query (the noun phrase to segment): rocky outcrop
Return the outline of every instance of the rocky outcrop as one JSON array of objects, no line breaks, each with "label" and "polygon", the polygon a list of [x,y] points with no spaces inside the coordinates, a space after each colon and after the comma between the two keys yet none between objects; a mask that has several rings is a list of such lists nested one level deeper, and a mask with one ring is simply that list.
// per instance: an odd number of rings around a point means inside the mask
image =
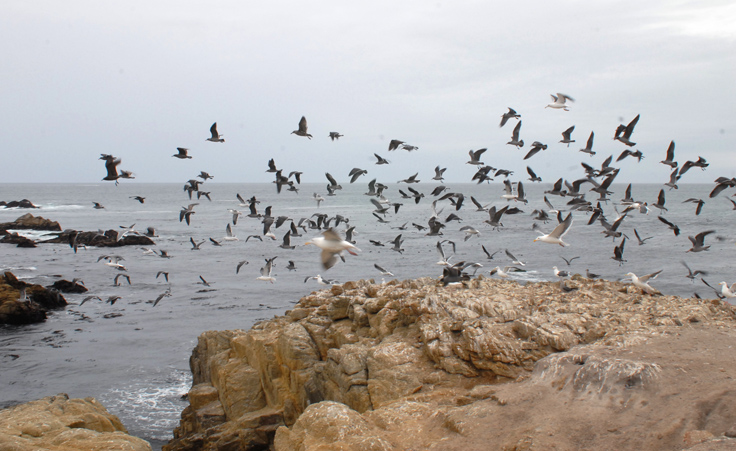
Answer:
[{"label": "rocky outcrop", "polygon": [[83,284],[79,283],[77,279],[70,281],[63,279],[55,281],[55,282],[49,287],[60,292],[65,293],[72,293],[79,294],[89,291]]},{"label": "rocky outcrop", "polygon": [[11,201],[7,202],[5,201],[0,201],[0,206],[7,208],[31,208],[36,209],[41,207],[36,206],[30,201],[28,199],[24,199],[19,201]]},{"label": "rocky outcrop", "polygon": [[9,229],[22,230],[26,229],[56,231],[62,231],[61,227],[57,221],[52,221],[39,216],[38,217],[34,216],[30,213],[21,216],[13,222],[5,223],[0,224],[0,232],[4,232]]},{"label": "rocky outcrop", "polygon": [[[710,331],[736,325],[734,309],[720,301],[644,295],[629,285],[574,277],[572,293],[562,292],[556,283],[527,284],[479,278],[468,283],[468,289],[445,288],[431,278],[377,285],[369,281],[351,282],[303,297],[287,315],[257,324],[249,331],[210,331],[202,334],[189,362],[195,379],[181,423],[165,450],[275,449],[280,450],[480,449],[546,449],[532,443],[554,443],[549,433],[568,434],[564,429],[544,428],[543,413],[531,424],[524,421],[525,409],[535,410],[535,393],[544,394],[555,407],[546,414],[557,417],[571,397],[602,397],[609,401],[595,406],[581,405],[580,420],[592,409],[604,419],[610,411],[625,408],[635,390],[656,390],[656,383],[666,371],[664,365],[644,359],[599,356],[597,349],[624,350],[650,336],[705,327]],[[519,435],[506,434],[493,423],[511,410],[504,390],[523,386],[528,401],[507,421],[510,431],[519,430]],[[701,423],[683,424],[661,434],[681,440],[688,430],[709,430],[716,437],[723,428]],[[473,439],[492,440],[483,428],[504,436],[494,438],[496,446],[472,445]],[[472,427],[462,418],[472,413],[478,424]],[[678,408],[691,413],[693,406],[683,402]],[[596,431],[609,439],[617,432]],[[594,437],[585,447],[598,448]],[[650,407],[647,413],[656,417],[659,411]],[[448,443],[465,443],[453,448]]]},{"label": "rocky outcrop", "polygon": [[[0,279],[0,324],[22,325],[46,321],[46,310],[61,308],[67,305],[66,300],[58,291],[48,289],[40,285],[30,284],[19,280],[10,272],[5,272]],[[26,297],[22,300],[24,292]]]},{"label": "rocky outcrop", "polygon": [[110,450],[129,451],[151,451],[151,445],[142,439],[128,435],[127,431],[117,417],[108,413],[106,409],[93,398],[70,399],[65,393],[0,410],[0,449],[18,451],[37,451],[42,450],[65,451],[77,451],[81,450],[94,451]]},{"label": "rocky outcrop", "polygon": [[117,247],[130,245],[147,246],[155,245],[155,242],[147,236],[134,234],[124,236],[118,240],[118,231],[111,229],[103,233],[99,232],[80,232],[72,230],[65,230],[56,238],[44,241],[46,243],[61,243],[68,244],[70,235],[76,232],[76,243],[78,247],[84,246],[107,247]]},{"label": "rocky outcrop", "polygon": [[[37,243],[33,240],[24,236],[18,234],[16,231],[12,233],[8,233],[1,238],[0,239],[0,243],[7,244],[15,244],[19,247],[28,248],[33,248],[37,247]],[[2,234],[0,231],[0,235]]]}]

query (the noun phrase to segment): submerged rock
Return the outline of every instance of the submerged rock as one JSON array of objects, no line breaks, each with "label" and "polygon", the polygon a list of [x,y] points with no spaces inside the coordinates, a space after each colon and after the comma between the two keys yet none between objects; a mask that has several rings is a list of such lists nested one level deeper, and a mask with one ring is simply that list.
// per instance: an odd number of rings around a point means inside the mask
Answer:
[{"label": "submerged rock", "polygon": [[59,394],[5,409],[0,411],[0,449],[20,451],[38,451],[42,450],[65,451],[92,450],[148,451],[152,449],[149,443],[139,438],[128,435],[127,430],[116,416],[111,414],[93,398],[71,399],[65,394]]},{"label": "submerged rock", "polygon": [[56,238],[44,241],[44,243],[61,243],[68,244],[70,235],[76,232],[76,243],[78,247],[84,246],[107,247],[117,247],[131,245],[148,246],[155,245],[155,242],[147,236],[134,234],[125,236],[118,240],[118,231],[111,229],[103,233],[97,232],[80,232],[72,230],[65,230]]},{"label": "submerged rock", "polygon": [[4,201],[0,201],[0,206],[4,206],[6,208],[31,208],[36,209],[41,208],[34,205],[29,199],[24,199],[19,201],[10,201],[8,202]]},{"label": "submerged rock", "polygon": [[[651,449],[654,443],[649,429],[636,436],[605,432],[607,418],[637,396],[645,403],[652,427],[668,437],[666,443],[681,440],[689,425],[668,432],[662,405],[654,409],[658,379],[668,371],[662,362],[616,355],[654,335],[687,333],[695,324],[709,332],[732,329],[736,324],[734,308],[720,301],[644,295],[625,284],[576,277],[568,283],[578,289],[564,293],[557,283],[521,284],[481,278],[470,281],[465,289],[446,288],[429,278],[380,285],[369,281],[350,282],[305,296],[287,315],[257,324],[249,331],[209,331],[202,334],[190,360],[194,383],[180,425],[165,450],[224,449],[328,450],[357,449],[551,449],[570,429],[591,435],[583,445],[570,444],[557,448]],[[606,399],[593,414],[584,402],[574,416],[580,425],[590,415],[588,426],[558,423],[558,429],[548,427],[545,415],[558,418],[571,399]],[[696,408],[690,403],[676,404],[674,414],[690,418]],[[510,398],[526,395],[526,403],[507,418]],[[545,401],[552,408],[539,414],[533,422],[521,421]],[[636,410],[622,416],[622,423],[636,424]],[[736,414],[723,413],[733,426]],[[469,427],[468,414],[476,423]],[[713,422],[713,435],[720,431]]]}]

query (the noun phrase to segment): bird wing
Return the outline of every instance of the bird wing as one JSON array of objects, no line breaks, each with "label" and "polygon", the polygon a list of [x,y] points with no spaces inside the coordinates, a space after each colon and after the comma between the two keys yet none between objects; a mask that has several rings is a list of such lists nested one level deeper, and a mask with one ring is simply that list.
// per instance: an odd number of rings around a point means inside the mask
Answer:
[{"label": "bird wing", "polygon": [[337,183],[335,179],[329,173],[325,173],[326,178],[327,178],[331,185],[337,185]]},{"label": "bird wing", "polygon": [[307,131],[307,121],[305,117],[306,116],[302,116],[299,122],[299,131],[302,132],[306,133]]},{"label": "bird wing", "polygon": [[567,233],[571,226],[573,222],[572,214],[568,212],[568,214],[564,221],[558,224],[549,235],[551,237],[560,239]]},{"label": "bird wing", "polygon": [[213,139],[215,139],[219,138],[219,134],[217,131],[217,124],[216,122],[211,126],[210,131]]},{"label": "bird wing", "polygon": [[659,271],[639,277],[639,280],[644,283],[650,279],[654,279],[664,270],[659,270]]}]

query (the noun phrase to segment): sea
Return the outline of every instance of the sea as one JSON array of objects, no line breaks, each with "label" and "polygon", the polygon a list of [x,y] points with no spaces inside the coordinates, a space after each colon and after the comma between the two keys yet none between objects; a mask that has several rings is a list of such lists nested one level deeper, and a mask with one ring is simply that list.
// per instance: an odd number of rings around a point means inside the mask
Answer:
[{"label": "sea", "polygon": [[[148,226],[156,228],[154,251],[166,250],[168,259],[139,246],[71,249],[68,244],[39,244],[36,249],[0,244],[0,271],[10,271],[26,282],[48,285],[59,279],[81,279],[90,292],[64,295],[70,305],[52,312],[45,323],[23,326],[0,326],[0,408],[60,393],[75,397],[95,397],[123,421],[131,434],[150,441],[156,450],[169,440],[187,403],[183,398],[192,382],[188,361],[200,333],[209,330],[248,329],[256,323],[283,314],[309,292],[326,288],[311,277],[320,275],[337,283],[361,279],[387,280],[442,276],[437,245],[439,241],[450,262],[478,262],[477,275],[488,276],[493,267],[515,266],[522,269],[509,277],[522,283],[558,280],[552,266],[573,273],[593,272],[609,280],[623,280],[630,271],[640,276],[662,270],[661,274],[649,283],[666,295],[715,297],[714,291],[703,283],[701,277],[718,289],[719,281],[734,282],[736,238],[732,224],[736,215],[727,190],[714,199],[707,198],[714,185],[681,184],[677,190],[665,190],[667,211],[629,212],[619,229],[627,236],[622,263],[612,260],[614,247],[623,240],[603,236],[601,223],[587,224],[590,213],[573,210],[573,224],[564,239],[568,247],[533,241],[540,234],[532,228],[535,222],[545,234],[556,226],[555,214],[548,223],[532,220],[533,210],[549,209],[542,200],[552,184],[524,182],[528,204],[503,199],[503,184],[445,184],[448,192],[463,193],[465,201],[459,211],[448,200],[438,201],[434,211],[431,191],[441,183],[421,183],[411,186],[425,196],[418,201],[400,197],[399,189],[407,193],[406,185],[392,183],[383,193],[393,203],[402,203],[397,213],[392,205],[383,222],[377,221],[364,177],[327,197],[323,184],[299,185],[300,191],[277,193],[275,184],[243,184],[203,183],[199,190],[209,192],[211,198],[190,199],[181,184],[148,184],[125,180],[118,184],[0,184],[0,201],[30,199],[39,209],[0,208],[0,222],[10,222],[27,213],[60,222],[62,229],[93,231],[131,227],[143,234]],[[246,216],[251,211],[237,200],[238,193],[244,200],[256,196],[258,214],[272,205],[272,215],[316,219],[316,214],[343,215],[355,229],[354,239],[361,252],[325,271],[321,266],[318,247],[304,244],[321,230],[308,228],[290,241],[294,249],[280,248],[290,223],[272,231],[278,239],[264,238],[261,219]],[[471,195],[484,205],[518,207],[521,212],[503,217],[498,231],[485,222],[490,216],[470,203]],[[611,200],[602,204],[607,220],[612,223],[623,210],[624,184],[613,184]],[[655,203],[662,184],[633,184],[632,195],[637,201]],[[113,278],[121,272],[104,264],[103,255],[119,255],[130,279],[115,287]],[[434,212],[445,225],[441,236],[428,236],[412,224],[426,226]],[[705,240],[710,250],[693,254],[688,236],[713,229]],[[257,279],[266,259],[274,258],[274,284]],[[566,215],[570,198],[547,194],[552,205]],[[189,226],[178,218],[180,210],[196,202]],[[80,305],[89,294],[101,297],[121,296],[113,305],[94,299]],[[682,230],[678,237],[656,217],[661,214]],[[45,232],[20,231],[38,241],[51,237]],[[708,273],[690,280],[685,265]],[[700,216],[690,198],[706,200]],[[467,238],[462,226],[475,227],[481,233]],[[224,241],[228,222],[238,240]],[[233,227],[231,208],[244,212]],[[152,301],[167,290],[172,293],[154,307]],[[400,234],[402,252],[391,249]],[[312,193],[319,193],[326,199],[318,206]],[[452,212],[462,220],[444,222]],[[633,230],[647,240],[640,246]],[[514,264],[506,250],[525,265]],[[376,264],[394,275],[381,275]],[[100,202],[105,209],[93,209],[93,202]],[[189,238],[202,245],[195,251]],[[156,274],[168,271],[169,281]],[[292,260],[297,270],[286,269]],[[132,197],[146,197],[143,204]],[[237,273],[237,264],[247,260]],[[217,247],[209,238],[222,242]]]}]

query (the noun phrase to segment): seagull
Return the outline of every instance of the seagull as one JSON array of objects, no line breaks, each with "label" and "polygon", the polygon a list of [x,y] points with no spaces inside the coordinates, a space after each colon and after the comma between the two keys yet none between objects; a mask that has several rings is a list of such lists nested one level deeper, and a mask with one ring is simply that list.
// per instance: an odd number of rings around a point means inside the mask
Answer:
[{"label": "seagull", "polygon": [[318,275],[310,277],[306,277],[304,280],[304,284],[305,283],[310,280],[316,280],[318,284],[323,285],[333,285],[339,283],[335,280],[325,279],[319,274]]},{"label": "seagull", "polygon": [[677,173],[680,171],[676,167],[670,175],[669,181],[664,184],[664,185],[669,187],[671,191],[671,189],[678,189],[677,183],[681,177],[681,175]]},{"label": "seagull", "polygon": [[121,299],[121,296],[109,296],[105,302],[114,305],[115,302]]},{"label": "seagull", "polygon": [[284,235],[282,244],[278,246],[283,249],[289,249],[293,250],[297,246],[291,245],[291,231],[286,231],[288,232]]},{"label": "seagull", "polygon": [[585,148],[579,150],[580,152],[587,153],[591,155],[591,157],[595,155],[597,153],[596,152],[592,150],[593,146],[594,138],[594,133],[592,130],[591,133],[587,141],[586,146]]},{"label": "seagull", "polygon": [[230,223],[229,222],[226,226],[226,236],[222,239],[225,241],[239,241],[239,240],[233,233]]},{"label": "seagull", "polygon": [[112,155],[102,154],[101,159],[106,160],[105,167],[107,171],[107,175],[101,180],[106,181],[115,181],[116,186],[118,183],[118,179],[122,177],[118,174],[117,167],[121,162],[121,159],[113,157]]},{"label": "seagull", "polygon": [[638,162],[640,162],[642,158],[645,158],[640,150],[633,151],[633,152],[627,149],[626,148],[619,156],[616,160],[617,162],[622,160],[629,156],[631,156],[635,158],[637,158]]},{"label": "seagull", "polygon": [[169,281],[168,277],[169,273],[164,271],[158,271],[156,277],[157,280],[160,275],[163,275],[167,283]]},{"label": "seagull", "polygon": [[696,277],[700,274],[707,276],[708,272],[700,270],[694,270],[694,271],[683,261],[681,261],[681,264],[687,269],[688,273],[686,276],[688,278],[693,282]]},{"label": "seagull", "polygon": [[665,160],[660,161],[660,163],[667,165],[674,169],[675,168],[677,168],[678,164],[674,159],[675,142],[673,141],[672,140],[668,147]]},{"label": "seagull", "polygon": [[329,173],[325,173],[325,175],[329,182],[328,189],[329,190],[333,191],[342,189],[342,186],[338,184],[334,178]]},{"label": "seagull", "polygon": [[569,266],[572,264],[570,263],[576,259],[581,258],[578,256],[576,256],[569,259],[565,258],[566,257],[561,257],[566,263]]},{"label": "seagull", "polygon": [[200,171],[200,174],[196,176],[203,179],[203,182],[207,181],[206,180],[214,178],[214,177],[210,175],[206,172],[204,171]]},{"label": "seagull", "polygon": [[209,239],[212,244],[216,246],[222,246],[221,242],[216,240],[211,237]]},{"label": "seagull", "polygon": [[646,241],[654,237],[651,237],[641,238],[637,230],[638,229],[634,229],[634,232],[639,244],[640,245],[644,245]]},{"label": "seagull", "polygon": [[515,265],[526,266],[526,264],[517,258],[507,249],[505,249],[505,254],[511,259],[513,264]]},{"label": "seagull", "polygon": [[307,132],[307,121],[306,119],[303,115],[299,121],[298,130],[292,131],[291,134],[295,134],[299,136],[303,136],[308,137],[311,141],[312,135],[308,133]]},{"label": "seagull", "polygon": [[537,141],[536,141],[532,143],[532,147],[523,159],[524,160],[528,159],[535,155],[537,153],[542,150],[546,150],[548,146]]},{"label": "seagull", "polygon": [[399,140],[393,139],[392,139],[389,144],[388,151],[392,151],[398,149],[404,142]]},{"label": "seagull", "polygon": [[447,168],[440,168],[439,164],[435,169],[435,175],[433,178],[433,180],[443,181],[443,175]]},{"label": "seagull", "polygon": [[104,209],[105,207],[101,204],[98,202],[93,202],[93,208],[98,209]]},{"label": "seagull", "polygon": [[661,212],[669,210],[664,206],[666,201],[665,196],[663,189],[661,189],[658,195],[657,201],[656,202],[652,204],[652,206],[658,208]]},{"label": "seagull", "polygon": [[374,164],[378,165],[389,164],[390,162],[390,161],[382,157],[375,153],[374,152],[374,156],[377,158],[377,162]]},{"label": "seagull", "polygon": [[562,241],[562,237],[568,232],[573,222],[573,219],[571,213],[568,214],[564,221],[560,223],[555,227],[551,233],[545,235],[541,235],[533,240],[535,241],[539,241],[552,244],[558,244],[564,247],[570,245]]},{"label": "seagull", "polygon": [[626,260],[623,259],[623,255],[626,238],[626,236],[625,235],[623,239],[621,242],[618,246],[614,247],[614,256],[612,257],[611,258],[619,262],[620,267]]},{"label": "seagull", "polygon": [[586,278],[590,279],[594,279],[599,277],[599,274],[592,273],[588,270],[590,269],[586,269]]},{"label": "seagull", "polygon": [[119,279],[120,277],[124,277],[127,281],[130,286],[131,284],[130,278],[128,275],[120,273],[121,274],[117,274],[114,279],[114,286],[120,286]]},{"label": "seagull", "polygon": [[696,204],[697,204],[696,210],[695,215],[696,213],[696,216],[700,215],[703,206],[705,202],[702,199],[690,198],[682,202],[683,203],[692,202]]},{"label": "seagull", "polygon": [[558,93],[556,96],[551,94],[553,100],[553,104],[549,104],[544,108],[562,109],[565,111],[569,111],[566,104],[566,100],[569,100],[574,103],[574,99],[564,94]]},{"label": "seagull", "polygon": [[517,147],[518,148],[520,148],[524,146],[524,141],[519,139],[520,130],[522,122],[523,121],[519,121],[513,130],[511,140],[506,144],[509,145],[513,145]]},{"label": "seagull", "polygon": [[351,178],[350,183],[354,183],[360,176],[367,174],[368,171],[363,169],[358,168],[354,168],[350,171],[349,175]]},{"label": "seagull", "polygon": [[130,196],[128,197],[134,199],[138,201],[142,204],[145,202],[145,197],[137,196]]},{"label": "seagull", "polygon": [[712,230],[708,230],[710,231],[705,231],[697,234],[695,237],[689,236],[688,237],[692,244],[692,248],[685,252],[695,252],[706,251],[710,249],[710,245],[704,245],[704,240],[706,236],[716,231]]},{"label": "seagull", "polygon": [[732,284],[730,288],[727,283],[723,281],[718,284],[722,287],[721,292],[722,296],[726,298],[732,298],[736,297],[736,293],[734,293],[736,290],[736,283]]},{"label": "seagull", "polygon": [[619,141],[630,147],[632,147],[637,144],[629,140],[639,119],[641,115],[637,115],[629,124],[625,126],[621,125],[617,128],[614,139]]},{"label": "seagull", "polygon": [[331,228],[322,232],[322,236],[313,238],[305,244],[312,244],[318,247],[322,250],[320,256],[322,264],[325,269],[331,268],[337,261],[338,256],[342,254],[343,251],[346,251],[352,255],[357,255],[356,251],[361,251],[356,246],[342,239],[338,233]]},{"label": "seagull", "polygon": [[565,278],[570,276],[570,274],[568,271],[560,270],[555,266],[553,266],[553,270],[556,277],[557,276],[559,278]]},{"label": "seagull", "polygon": [[317,202],[317,206],[319,209],[320,204],[325,200],[324,197],[320,195],[315,192],[314,194],[313,192],[313,199]]},{"label": "seagull", "polygon": [[574,130],[575,126],[573,125],[567,129],[563,132],[562,133],[563,139],[558,142],[562,143],[566,143],[569,148],[570,143],[572,143],[576,141],[572,139],[571,138],[571,134]]},{"label": "seagull", "polygon": [[508,112],[507,112],[502,115],[501,120],[499,127],[503,127],[509,119],[514,118],[519,119],[520,115],[513,109],[509,107],[508,108]]},{"label": "seagull", "polygon": [[541,178],[537,176],[530,166],[527,166],[527,171],[530,176],[528,180],[529,180],[532,182],[541,182],[542,180]]},{"label": "seagull", "polygon": [[486,254],[487,258],[487,259],[492,260],[494,255],[501,251],[497,251],[492,254],[488,252],[486,248],[485,249],[484,245],[481,246],[484,253]]},{"label": "seagull", "polygon": [[703,170],[710,165],[708,164],[704,158],[699,156],[697,161],[694,162],[690,160],[686,161],[682,166],[680,170],[680,176],[684,175],[691,167],[699,167]]},{"label": "seagull", "polygon": [[374,264],[374,268],[375,268],[379,271],[381,275],[388,276],[394,276],[394,274],[387,270],[377,264]]},{"label": "seagull", "polygon": [[182,207],[182,209],[180,212],[179,217],[179,221],[182,222],[182,220],[186,220],[187,225],[190,225],[190,219],[191,215],[195,213],[193,209],[196,205],[200,205],[197,203],[192,203],[194,204],[190,204],[186,207]]},{"label": "seagull", "polygon": [[512,269],[516,269],[512,266],[506,266],[502,269],[498,266],[497,266],[490,270],[490,271],[489,275],[494,276],[492,275],[497,275],[502,278],[508,278],[509,276],[508,272]]},{"label": "seagull", "polygon": [[332,141],[339,139],[339,138],[345,136],[337,132],[329,132],[329,136]]},{"label": "seagull", "polygon": [[638,288],[642,290],[643,293],[646,293],[651,295],[656,294],[661,294],[659,291],[652,287],[647,283],[648,280],[656,278],[663,270],[658,271],[644,276],[638,277],[632,272],[630,272],[625,275],[630,277],[633,285]]},{"label": "seagull", "polygon": [[197,244],[191,236],[190,238],[190,242],[192,245],[192,249],[190,250],[200,250],[200,246],[206,242],[206,240],[204,240],[198,243]]},{"label": "seagull", "polygon": [[481,155],[488,149],[486,148],[482,148],[480,149],[475,151],[471,150],[469,152],[470,160],[465,164],[478,165],[484,165],[484,164],[481,160],[480,162]]},{"label": "seagull", "polygon": [[177,149],[178,153],[171,156],[181,159],[191,159],[192,157],[187,154],[189,149],[185,148],[177,147]]},{"label": "seagull", "polygon": [[398,236],[394,238],[394,240],[390,241],[394,243],[394,246],[390,249],[399,252],[400,254],[403,253],[404,249],[400,247],[403,242],[402,238],[402,234],[399,234]]},{"label": "seagull", "polygon": [[241,267],[249,264],[249,262],[245,260],[238,262],[237,266],[236,267],[236,274],[238,274]]},{"label": "seagull", "polygon": [[165,292],[161,294],[153,301],[153,305],[151,306],[155,307],[164,297],[170,297],[171,295],[171,293],[170,288],[165,291]]},{"label": "seagull", "polygon": [[481,234],[478,230],[471,226],[464,226],[459,229],[461,231],[465,231],[466,235],[465,234],[464,241],[470,240],[469,239],[473,236],[478,236]]},{"label": "seagull", "polygon": [[446,256],[443,249],[442,244],[439,240],[436,246],[437,251],[440,256],[440,260],[435,264],[446,266],[450,266],[449,259],[452,257],[446,257]]},{"label": "seagull", "polygon": [[275,283],[275,278],[270,274],[272,273],[273,261],[278,257],[274,257],[270,259],[266,259],[266,265],[260,269],[261,276],[257,277],[257,280],[269,281],[271,283]]},{"label": "seagull", "polygon": [[504,225],[500,221],[504,213],[508,210],[508,206],[505,206],[497,211],[494,205],[488,210],[489,216],[489,220],[483,221],[491,225],[494,229],[498,229]]},{"label": "seagull", "polygon": [[403,182],[409,184],[414,183],[418,183],[421,181],[416,179],[418,175],[418,173],[415,173],[415,174],[406,179],[398,181],[397,183],[399,183]]},{"label": "seagull", "polygon": [[271,173],[275,173],[279,171],[276,167],[275,162],[275,161],[273,158],[268,161],[268,168],[270,168],[266,170],[266,172]]},{"label": "seagull", "polygon": [[289,259],[288,264],[286,267],[289,271],[296,270],[298,269],[296,267],[294,261],[290,260]]},{"label": "seagull", "polygon": [[201,284],[207,287],[210,287],[210,283],[205,280],[200,274],[199,276],[200,282],[197,282],[197,284]]},{"label": "seagull", "polygon": [[226,141],[221,137],[223,136],[219,134],[217,130],[217,122],[213,123],[210,129],[211,137],[206,139],[207,141],[223,143]]},{"label": "seagull", "polygon": [[665,224],[672,230],[673,230],[675,236],[677,236],[680,234],[680,230],[678,226],[670,222],[663,217],[662,216],[658,216],[658,218],[661,222]]}]

